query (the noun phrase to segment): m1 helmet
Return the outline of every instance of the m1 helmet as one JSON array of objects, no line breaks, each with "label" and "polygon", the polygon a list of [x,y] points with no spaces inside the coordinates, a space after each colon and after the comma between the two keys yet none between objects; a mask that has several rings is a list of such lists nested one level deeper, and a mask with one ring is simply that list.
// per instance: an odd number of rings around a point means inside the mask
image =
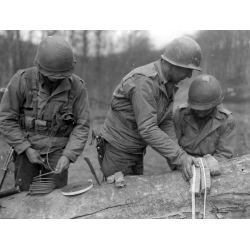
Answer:
[{"label": "m1 helmet", "polygon": [[176,66],[187,68],[195,70],[201,71],[200,65],[201,59],[201,49],[198,43],[192,39],[188,37],[184,36],[182,36],[171,41],[167,46],[163,55],[161,55],[162,58],[172,64]]},{"label": "m1 helmet", "polygon": [[34,62],[38,69],[43,75],[48,76],[59,79],[66,78],[72,75],[75,69],[76,60],[75,60],[72,49],[68,43],[61,37],[57,36],[49,36],[41,41],[38,47],[36,56]]},{"label": "m1 helmet", "polygon": [[191,108],[197,110],[207,110],[212,108],[220,104],[223,100],[223,96],[221,88],[219,83],[217,79],[214,77],[210,75],[206,74],[202,74],[202,75],[197,76],[192,82],[189,89],[188,96],[188,103]]}]

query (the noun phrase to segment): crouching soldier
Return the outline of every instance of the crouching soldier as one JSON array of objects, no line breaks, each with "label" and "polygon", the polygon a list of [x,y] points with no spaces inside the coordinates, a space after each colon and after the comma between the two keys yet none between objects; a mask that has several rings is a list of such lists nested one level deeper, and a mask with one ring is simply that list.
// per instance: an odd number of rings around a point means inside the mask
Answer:
[{"label": "crouching soldier", "polygon": [[55,178],[55,182],[56,188],[61,188],[67,184],[69,163],[76,161],[77,157],[82,153],[88,136],[89,128],[89,109],[87,91],[83,80],[73,74],[76,62],[71,48],[67,42],[62,38],[57,36],[49,36],[42,41],[39,45],[35,59],[35,67],[19,70],[11,79],[4,94],[0,107],[0,129],[7,143],[14,148],[16,153],[15,166],[15,185],[20,187],[20,190],[27,191],[34,177],[52,171],[54,172],[46,176]]},{"label": "crouching soldier", "polygon": [[216,78],[210,75],[200,75],[194,79],[190,86],[188,94],[188,103],[178,107],[174,115],[174,125],[179,145],[189,154],[199,158],[209,154],[213,156],[215,160],[219,162],[233,157],[236,141],[236,136],[235,121],[231,112],[222,107],[223,94],[219,83]]}]

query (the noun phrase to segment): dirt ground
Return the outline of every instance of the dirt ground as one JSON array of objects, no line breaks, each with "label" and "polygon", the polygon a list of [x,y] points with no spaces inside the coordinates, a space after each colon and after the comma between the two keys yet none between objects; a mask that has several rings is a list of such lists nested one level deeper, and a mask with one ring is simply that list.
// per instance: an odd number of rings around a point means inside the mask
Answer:
[{"label": "dirt ground", "polygon": [[[250,153],[250,140],[250,103],[227,104],[227,103],[223,106],[232,111],[236,121],[237,137],[237,143],[235,151],[235,157],[243,155]],[[82,180],[91,178],[95,184],[96,182],[87,164],[83,158],[87,156],[91,161],[96,171],[99,180],[102,180],[102,175],[96,154],[96,149],[94,145],[90,145],[91,138],[90,135],[83,153],[74,164],[71,164],[69,171],[69,178],[68,183],[76,182]],[[165,159],[152,149],[148,146],[146,155],[144,161],[144,174],[149,175],[155,173],[163,173],[170,170],[167,164]],[[102,112],[94,110],[90,113],[92,114],[91,123],[91,129],[94,128],[98,132],[100,131],[106,114],[106,110]],[[6,177],[1,191],[14,187],[13,163],[11,163],[9,168],[9,172]],[[5,151],[10,147],[0,137],[0,166],[2,166],[6,157]],[[0,168],[0,179],[2,176],[3,172]],[[175,108],[178,104],[178,101],[175,106]]]}]

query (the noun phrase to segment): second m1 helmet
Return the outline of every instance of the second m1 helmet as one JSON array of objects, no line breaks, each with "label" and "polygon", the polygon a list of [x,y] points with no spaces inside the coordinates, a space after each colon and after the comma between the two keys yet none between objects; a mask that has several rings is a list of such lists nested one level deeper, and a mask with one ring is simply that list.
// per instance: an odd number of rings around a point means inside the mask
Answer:
[{"label": "second m1 helmet", "polygon": [[187,68],[189,68],[195,70],[201,71],[200,65],[201,59],[201,49],[198,43],[191,38],[184,36],[182,36],[171,41],[167,46],[163,55],[161,55],[162,58],[172,64],[176,66]]}]

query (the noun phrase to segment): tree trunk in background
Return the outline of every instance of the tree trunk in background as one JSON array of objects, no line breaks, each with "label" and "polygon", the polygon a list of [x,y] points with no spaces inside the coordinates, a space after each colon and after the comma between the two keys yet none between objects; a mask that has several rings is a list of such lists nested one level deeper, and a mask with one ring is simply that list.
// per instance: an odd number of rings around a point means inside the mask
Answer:
[{"label": "tree trunk in background", "polygon": [[16,33],[15,39],[16,37],[15,41],[15,45],[16,49],[15,50],[15,54],[14,59],[15,57],[14,63],[15,61],[14,67],[14,71],[17,72],[21,67],[21,63],[22,51],[20,37],[20,31],[18,30],[14,32]]},{"label": "tree trunk in background", "polygon": [[8,53],[7,55],[8,61],[8,77],[9,79],[13,76],[14,72],[14,68],[13,51],[13,46],[14,48],[13,43],[14,35],[13,31],[9,30],[8,32],[7,30],[7,41],[8,45],[7,49]]},{"label": "tree trunk in background", "polygon": [[85,81],[88,82],[87,75],[88,56],[89,50],[88,52],[89,48],[89,44],[88,37],[89,31],[87,30],[83,30],[82,33],[82,40],[83,44],[82,51],[81,63],[82,71],[82,76]]},{"label": "tree trunk in background", "polygon": [[[55,190],[51,193],[46,195],[28,196],[26,191],[22,193],[0,199],[0,218],[114,218],[172,218],[191,218],[191,195],[189,191],[189,184],[183,180],[181,173],[177,171],[173,171],[165,174],[148,176],[126,176],[127,187],[118,189],[112,184],[102,184],[102,186],[95,185],[94,187],[85,193],[70,197],[63,196],[59,190]],[[241,157],[222,162],[221,175],[216,177],[212,177],[212,182],[211,193],[207,195],[206,214],[206,219],[239,218],[250,218],[250,155],[246,155]],[[196,218],[203,218],[203,196],[196,198]]]},{"label": "tree trunk in background", "polygon": [[[95,76],[94,80],[95,90],[94,97],[95,99],[100,101],[101,97],[101,95],[99,95],[99,93],[102,88],[101,86],[102,82],[101,83],[102,76],[101,63],[102,65],[101,56],[102,38],[102,32],[104,31],[98,30],[96,31],[95,32]],[[101,104],[101,102],[99,102],[98,105],[99,109],[102,105]]]}]

